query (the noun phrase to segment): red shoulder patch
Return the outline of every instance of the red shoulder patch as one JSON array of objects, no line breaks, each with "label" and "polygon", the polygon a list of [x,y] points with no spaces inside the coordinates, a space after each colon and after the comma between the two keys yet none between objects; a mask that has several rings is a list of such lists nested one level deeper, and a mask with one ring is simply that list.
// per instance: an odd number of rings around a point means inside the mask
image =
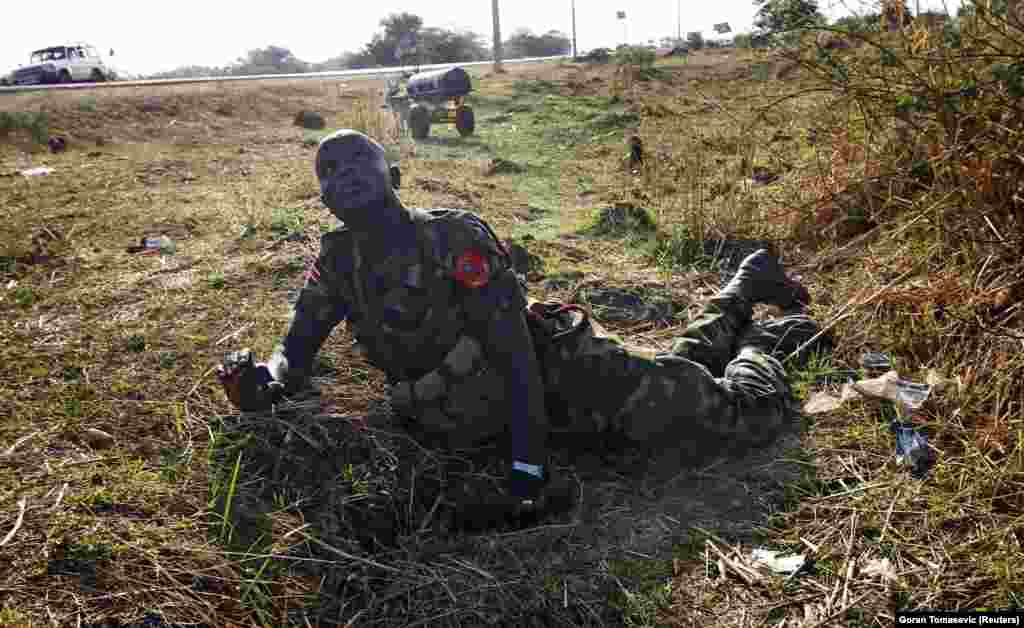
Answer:
[{"label": "red shoulder patch", "polygon": [[461,255],[455,262],[454,276],[457,281],[463,285],[470,288],[479,288],[484,286],[489,282],[490,270],[490,265],[487,258],[475,250],[469,250]]},{"label": "red shoulder patch", "polygon": [[319,283],[321,278],[318,260],[314,258],[308,267],[305,278],[308,281],[312,283]]}]

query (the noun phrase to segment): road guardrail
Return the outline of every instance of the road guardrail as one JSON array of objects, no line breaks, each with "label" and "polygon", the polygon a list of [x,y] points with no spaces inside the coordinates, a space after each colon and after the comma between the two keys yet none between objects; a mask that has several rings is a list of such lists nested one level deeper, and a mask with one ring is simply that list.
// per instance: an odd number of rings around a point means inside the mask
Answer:
[{"label": "road guardrail", "polygon": [[[399,66],[394,67],[312,72],[304,73],[200,77],[112,81],[93,83],[43,84],[0,87],[0,94],[36,91],[79,89],[99,89],[164,85],[173,85],[283,79],[294,80],[307,80],[337,78],[355,78],[383,76],[416,70],[421,71],[459,66],[464,67],[491,65],[492,61]],[[514,64],[542,62],[572,57],[569,55],[525,58],[503,60],[502,64]]]}]

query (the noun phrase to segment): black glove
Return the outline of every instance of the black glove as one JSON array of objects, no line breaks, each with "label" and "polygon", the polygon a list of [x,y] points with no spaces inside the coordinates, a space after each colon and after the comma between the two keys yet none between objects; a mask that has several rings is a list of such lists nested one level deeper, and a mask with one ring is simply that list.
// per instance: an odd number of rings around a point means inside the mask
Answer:
[{"label": "black glove", "polygon": [[248,412],[269,410],[282,396],[284,389],[283,383],[276,381],[266,364],[253,362],[252,354],[249,348],[227,354],[222,365],[217,368],[217,375],[227,396],[240,410]]}]

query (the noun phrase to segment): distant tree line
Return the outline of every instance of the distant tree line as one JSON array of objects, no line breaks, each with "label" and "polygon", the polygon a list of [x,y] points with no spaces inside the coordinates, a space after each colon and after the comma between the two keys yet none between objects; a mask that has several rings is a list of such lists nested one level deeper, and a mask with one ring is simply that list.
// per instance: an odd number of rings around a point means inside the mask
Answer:
[{"label": "distant tree line", "polygon": [[[756,15],[753,32],[736,34],[733,39],[734,45],[739,48],[766,47],[790,45],[797,41],[801,30],[826,25],[853,33],[862,34],[881,31],[883,20],[882,14],[875,12],[840,17],[830,24],[826,17],[820,13],[817,0],[755,0],[755,4],[760,7]],[[912,15],[906,0],[904,0],[904,14],[908,16]],[[994,0],[994,2],[1001,2],[1005,4],[1005,0]]]},{"label": "distant tree line", "polygon": [[[221,67],[192,65],[150,75],[146,78],[177,78],[201,76],[240,76],[262,74],[282,74],[334,70],[479,61],[490,60],[492,56],[489,40],[469,30],[454,30],[436,27],[424,27],[422,17],[408,13],[395,13],[381,20],[379,24],[381,28],[361,49],[342,53],[323,62],[312,63],[299,59],[287,48],[271,45],[264,48],[251,50],[231,64]],[[570,53],[571,48],[570,38],[564,33],[554,30],[538,35],[527,29],[518,29],[503,44],[503,53],[507,58],[552,56]]]}]

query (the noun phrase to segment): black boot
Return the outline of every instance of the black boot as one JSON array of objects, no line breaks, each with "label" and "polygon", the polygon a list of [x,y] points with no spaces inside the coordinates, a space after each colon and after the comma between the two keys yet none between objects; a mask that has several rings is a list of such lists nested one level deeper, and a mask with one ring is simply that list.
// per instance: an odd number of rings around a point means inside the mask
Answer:
[{"label": "black boot", "polygon": [[738,297],[752,303],[762,303],[774,305],[792,313],[802,310],[810,301],[810,295],[806,288],[798,282],[787,277],[783,268],[777,257],[766,249],[760,249],[744,259],[735,275],[720,293],[724,296]]}]

